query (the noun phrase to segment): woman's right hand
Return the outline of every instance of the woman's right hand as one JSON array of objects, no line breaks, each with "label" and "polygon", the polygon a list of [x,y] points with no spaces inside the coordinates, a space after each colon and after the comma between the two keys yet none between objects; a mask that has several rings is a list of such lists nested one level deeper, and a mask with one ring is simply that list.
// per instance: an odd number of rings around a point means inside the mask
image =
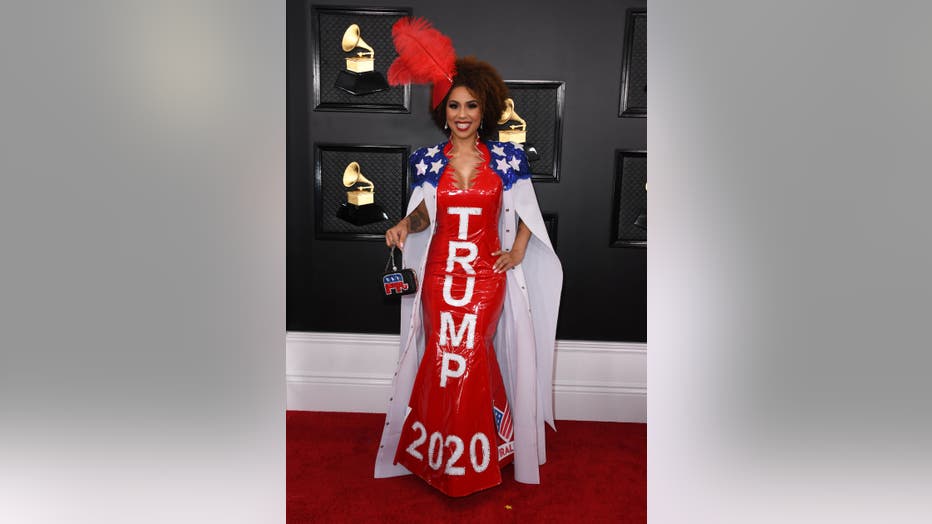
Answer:
[{"label": "woman's right hand", "polygon": [[415,233],[426,230],[430,222],[425,202],[422,200],[416,208],[407,216],[402,219],[393,227],[387,230],[385,234],[386,241],[386,245],[390,247],[395,246],[403,250],[405,240],[408,234],[413,232]]},{"label": "woman's right hand", "polygon": [[396,245],[399,249],[403,249],[404,245],[404,241],[410,231],[409,221],[407,216],[399,221],[396,225],[386,231],[385,236],[387,246],[391,247]]}]

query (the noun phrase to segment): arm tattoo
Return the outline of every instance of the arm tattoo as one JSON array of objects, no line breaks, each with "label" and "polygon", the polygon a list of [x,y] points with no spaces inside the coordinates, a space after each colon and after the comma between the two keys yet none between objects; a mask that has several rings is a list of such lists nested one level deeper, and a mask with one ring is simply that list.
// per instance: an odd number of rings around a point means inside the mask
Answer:
[{"label": "arm tattoo", "polygon": [[415,209],[408,217],[409,223],[409,232],[419,232],[424,230],[429,226],[430,220],[426,208],[423,203]]}]

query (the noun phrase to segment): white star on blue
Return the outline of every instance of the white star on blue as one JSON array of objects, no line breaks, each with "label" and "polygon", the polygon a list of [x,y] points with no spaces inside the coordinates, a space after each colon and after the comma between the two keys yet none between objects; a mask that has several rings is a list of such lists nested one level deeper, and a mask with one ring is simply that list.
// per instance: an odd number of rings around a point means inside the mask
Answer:
[{"label": "white star on blue", "polygon": [[433,162],[431,162],[431,166],[430,171],[434,173],[439,173],[444,164],[444,160],[437,160]]},{"label": "white star on blue", "polygon": [[506,171],[508,168],[508,162],[503,158],[501,158],[496,160],[497,164],[497,169],[502,172]]},{"label": "white star on blue", "polygon": [[512,166],[515,171],[519,171],[520,166],[520,162],[517,157],[512,157],[508,162],[508,164]]},{"label": "white star on blue", "polygon": [[428,167],[428,165],[424,163],[423,157],[415,166],[417,169],[417,176],[421,176],[425,175]]},{"label": "white star on blue", "polygon": [[427,149],[425,156],[429,157],[433,157],[439,153],[439,148],[438,146],[434,146]]},{"label": "white star on blue", "polygon": [[523,150],[524,148],[524,144],[522,143],[520,143],[514,142],[516,148]]},{"label": "white star on blue", "polygon": [[504,149],[500,146],[492,146],[492,151],[495,155],[500,156],[504,156],[505,154]]}]

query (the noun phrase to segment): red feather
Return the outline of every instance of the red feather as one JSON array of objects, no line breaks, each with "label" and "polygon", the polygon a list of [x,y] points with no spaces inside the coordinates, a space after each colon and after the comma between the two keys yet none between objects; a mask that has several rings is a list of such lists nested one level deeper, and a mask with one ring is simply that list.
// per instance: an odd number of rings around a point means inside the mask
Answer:
[{"label": "red feather", "polygon": [[414,75],[405,62],[400,59],[396,59],[390,66],[388,73],[388,78],[391,85],[400,85],[410,83]]},{"label": "red feather", "polygon": [[388,71],[388,80],[391,85],[398,85],[412,83],[435,85],[435,90],[442,87],[444,96],[452,83],[452,79],[456,71],[455,65],[456,55],[450,38],[432,27],[428,21],[422,18],[400,18],[393,26],[392,34],[395,47],[399,57],[393,62]]}]

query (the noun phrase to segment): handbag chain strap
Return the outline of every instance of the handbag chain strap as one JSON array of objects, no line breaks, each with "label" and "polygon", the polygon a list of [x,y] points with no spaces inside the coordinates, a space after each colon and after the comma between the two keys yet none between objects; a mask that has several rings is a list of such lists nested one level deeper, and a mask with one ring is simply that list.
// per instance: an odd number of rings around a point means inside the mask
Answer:
[{"label": "handbag chain strap", "polygon": [[384,271],[384,272],[388,272],[390,265],[393,271],[397,271],[397,268],[394,255],[395,250],[395,246],[392,246]]}]

